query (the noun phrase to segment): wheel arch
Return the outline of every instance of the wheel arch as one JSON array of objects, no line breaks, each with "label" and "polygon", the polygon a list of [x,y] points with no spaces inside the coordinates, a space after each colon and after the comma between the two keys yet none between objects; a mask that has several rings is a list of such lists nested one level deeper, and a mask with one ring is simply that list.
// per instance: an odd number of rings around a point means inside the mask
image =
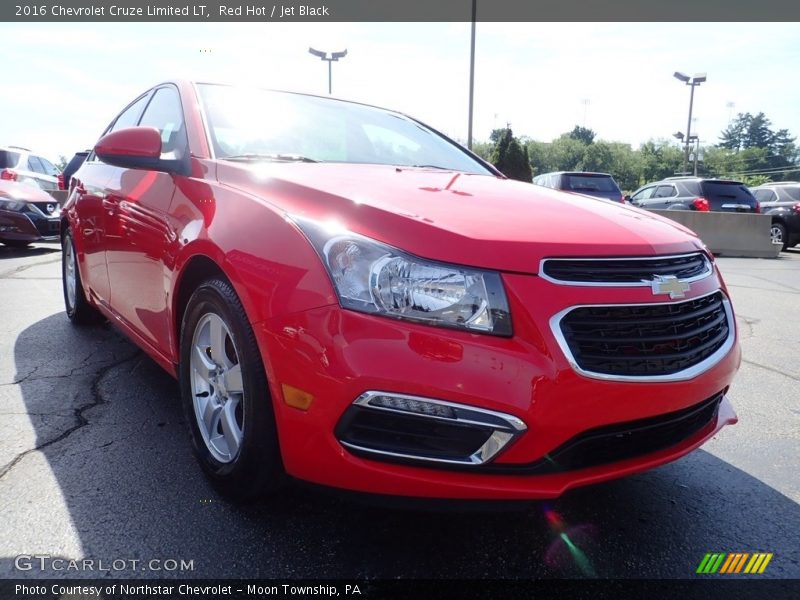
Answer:
[{"label": "wheel arch", "polygon": [[218,277],[230,284],[242,301],[241,292],[225,272],[218,262],[205,253],[194,253],[186,259],[177,276],[173,293],[171,333],[173,337],[173,345],[172,352],[173,362],[177,365],[179,361],[181,332],[183,317],[190,298],[193,293],[202,282],[214,277]]}]

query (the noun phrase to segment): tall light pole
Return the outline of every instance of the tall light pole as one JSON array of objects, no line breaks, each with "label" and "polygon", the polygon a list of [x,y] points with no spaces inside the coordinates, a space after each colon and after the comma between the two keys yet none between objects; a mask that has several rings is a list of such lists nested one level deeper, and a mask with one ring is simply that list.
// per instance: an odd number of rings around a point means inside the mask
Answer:
[{"label": "tall light pole", "polygon": [[473,137],[472,133],[473,125],[473,107],[474,85],[475,44],[476,28],[476,20],[477,0],[472,0],[472,13],[471,36],[470,69],[469,97],[468,122],[468,135],[467,146],[471,151],[473,144]]},{"label": "tall light pole", "polygon": [[[693,143],[695,144],[694,157],[694,175],[697,176],[698,172],[699,139],[697,135],[685,136],[682,132],[678,131],[672,135],[682,143],[686,142],[687,146],[689,146]],[[681,173],[681,175],[686,175],[686,163],[684,163],[684,169]]]},{"label": "tall light pole", "polygon": [[339,52],[332,52],[328,57],[328,53],[309,47],[309,53],[320,58],[322,60],[328,62],[329,86],[329,95],[332,94],[332,62],[335,62],[347,55],[347,49]]},{"label": "tall light pole", "polygon": [[683,173],[687,173],[688,160],[691,142],[689,141],[691,136],[691,129],[693,102],[694,91],[696,87],[707,80],[706,73],[701,73],[695,74],[693,78],[683,73],[676,71],[673,76],[691,87],[688,119],[687,124],[687,132],[685,140],[685,146],[683,168]]}]

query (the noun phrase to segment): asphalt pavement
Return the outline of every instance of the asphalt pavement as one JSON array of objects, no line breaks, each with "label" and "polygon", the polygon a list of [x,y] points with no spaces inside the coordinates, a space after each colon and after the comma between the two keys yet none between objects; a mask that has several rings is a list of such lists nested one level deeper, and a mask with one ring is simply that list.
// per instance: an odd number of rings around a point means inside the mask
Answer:
[{"label": "asphalt pavement", "polygon": [[646,473],[568,493],[560,499],[483,511],[462,503],[446,503],[428,510],[387,508],[294,485],[273,501],[243,507],[228,504],[210,489],[191,453],[175,381],[108,324],[82,329],[70,325],[63,311],[58,245],[42,243],[24,251],[0,248],[0,578],[37,577],[348,578],[525,578],[558,577],[690,578],[707,552],[770,552],[775,555],[761,577],[800,578],[800,250],[790,250],[774,260],[718,258],[718,264],[729,285],[740,329],[745,360],[729,395],[741,419],[688,457]]}]

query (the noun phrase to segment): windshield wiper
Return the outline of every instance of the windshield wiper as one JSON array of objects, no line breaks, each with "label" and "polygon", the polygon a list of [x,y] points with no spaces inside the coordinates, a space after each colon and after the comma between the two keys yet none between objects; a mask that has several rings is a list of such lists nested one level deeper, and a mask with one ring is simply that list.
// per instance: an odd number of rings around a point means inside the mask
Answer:
[{"label": "windshield wiper", "polygon": [[294,162],[317,163],[319,161],[297,154],[269,153],[246,153],[222,157],[223,160],[242,161],[271,161]]},{"label": "windshield wiper", "polygon": [[453,171],[454,169],[450,167],[446,167],[438,165],[428,164],[415,164],[413,165],[397,165],[401,168],[431,168],[435,169]]}]

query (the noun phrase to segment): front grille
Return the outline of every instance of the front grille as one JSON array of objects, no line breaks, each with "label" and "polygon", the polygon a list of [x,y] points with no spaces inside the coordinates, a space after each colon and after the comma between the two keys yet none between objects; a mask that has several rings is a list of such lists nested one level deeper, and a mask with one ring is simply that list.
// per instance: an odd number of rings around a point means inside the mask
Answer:
[{"label": "front grille", "polygon": [[554,280],[571,283],[634,285],[648,284],[656,276],[674,276],[683,280],[700,278],[711,272],[710,261],[703,252],[677,256],[638,258],[588,259],[544,259],[541,273]]},{"label": "front grille", "polygon": [[707,296],[679,303],[657,303],[642,305],[601,305],[576,308],[565,315],[560,322],[560,330],[576,364],[582,370],[591,374],[640,377],[673,375],[697,365],[717,352],[725,343],[731,332],[722,292],[717,292]]},{"label": "front grille", "polygon": [[537,475],[570,471],[612,463],[648,454],[672,447],[688,439],[715,421],[723,394],[718,394],[686,409],[653,417],[590,429],[572,438],[536,462],[522,465],[486,465],[483,470],[499,474]]},{"label": "front grille", "polygon": [[54,199],[49,202],[35,202],[29,203],[34,205],[40,211],[45,215],[48,216],[52,215],[59,206],[59,203]]},{"label": "front grille", "polygon": [[40,217],[32,219],[32,221],[37,230],[42,237],[52,237],[58,235],[60,231],[60,221],[57,219],[45,219]]}]

